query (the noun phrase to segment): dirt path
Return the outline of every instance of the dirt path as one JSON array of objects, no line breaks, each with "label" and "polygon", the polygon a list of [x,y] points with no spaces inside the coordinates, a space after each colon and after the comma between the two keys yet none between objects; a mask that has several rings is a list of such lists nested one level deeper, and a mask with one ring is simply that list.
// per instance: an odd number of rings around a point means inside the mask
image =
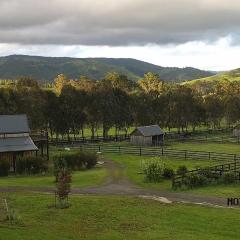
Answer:
[{"label": "dirt path", "polygon": [[[104,184],[100,186],[95,187],[77,188],[72,188],[72,194],[97,195],[116,195],[135,196],[167,203],[177,202],[182,203],[187,203],[203,205],[207,205],[215,207],[227,207],[227,199],[215,197],[202,196],[198,195],[192,195],[187,193],[171,192],[141,188],[132,183],[124,174],[124,165],[114,162],[110,160],[105,160],[104,167],[106,167],[109,173],[109,176]],[[14,192],[18,191],[37,192],[54,192],[54,189],[50,187],[0,187],[0,192]]]}]

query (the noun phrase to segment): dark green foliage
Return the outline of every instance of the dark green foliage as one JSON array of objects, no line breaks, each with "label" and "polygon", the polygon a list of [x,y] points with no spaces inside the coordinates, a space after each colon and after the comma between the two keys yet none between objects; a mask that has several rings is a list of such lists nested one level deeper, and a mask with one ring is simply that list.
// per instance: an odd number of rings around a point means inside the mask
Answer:
[{"label": "dark green foliage", "polygon": [[152,162],[148,164],[147,164],[144,169],[144,171],[143,169],[145,175],[146,181],[151,182],[159,182],[161,181],[163,177],[162,178],[163,173],[163,169],[160,163],[156,162]]},{"label": "dark green foliage", "polygon": [[19,174],[36,174],[46,172],[48,169],[48,163],[46,159],[42,157],[38,156],[25,156],[21,157],[18,157],[16,161],[16,172]]},{"label": "dark green foliage", "polygon": [[163,169],[163,177],[166,179],[171,179],[172,178],[174,174],[174,170],[172,168],[166,167]]},{"label": "dark green foliage", "polygon": [[216,173],[212,173],[214,172],[209,168],[205,168],[203,169],[199,169],[198,173],[203,176],[210,179],[210,178],[214,178],[212,177],[216,176]]},{"label": "dark green foliage", "polygon": [[195,174],[196,173],[192,173],[185,177],[185,178],[183,182],[183,184],[189,188],[198,187],[198,186],[202,186],[208,183],[208,179],[204,176]]},{"label": "dark green foliage", "polygon": [[60,154],[62,155],[54,156],[53,158],[54,174],[55,178],[55,182],[58,182],[58,174],[61,170],[62,169],[67,169],[68,167],[68,165],[65,159],[64,155]]},{"label": "dark green foliage", "polygon": [[184,165],[182,165],[178,167],[176,171],[176,174],[183,175],[188,171],[187,167]]},{"label": "dark green foliage", "polygon": [[83,163],[86,168],[89,169],[93,168],[97,163],[98,158],[96,154],[95,153],[87,152],[81,152],[80,154],[80,158],[84,159],[83,160]]},{"label": "dark green foliage", "polygon": [[72,170],[80,170],[86,168],[86,169],[90,169],[94,167],[97,163],[98,158],[97,154],[89,152],[83,151],[78,151],[80,152],[70,153],[65,153],[58,156],[55,156],[53,159],[55,172],[56,174],[59,170],[60,169],[64,168]]},{"label": "dark green foliage", "polygon": [[223,175],[223,179],[224,183],[228,184],[233,183],[236,181],[236,177],[234,172],[228,172]]},{"label": "dark green foliage", "polygon": [[8,176],[8,174],[10,169],[10,165],[9,160],[8,160],[4,158],[0,159],[0,176]]}]

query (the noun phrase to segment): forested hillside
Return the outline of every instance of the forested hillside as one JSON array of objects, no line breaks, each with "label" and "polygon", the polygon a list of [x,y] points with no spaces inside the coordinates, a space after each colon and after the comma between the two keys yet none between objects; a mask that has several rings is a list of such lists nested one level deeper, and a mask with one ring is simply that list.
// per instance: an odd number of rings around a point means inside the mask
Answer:
[{"label": "forested hillside", "polygon": [[81,133],[83,137],[86,127],[90,128],[93,137],[99,129],[103,129],[104,136],[107,136],[109,129],[114,127],[117,133],[121,130],[127,131],[130,127],[135,126],[157,124],[170,130],[175,127],[180,131],[186,131],[195,127],[204,125],[210,127],[219,127],[223,121],[231,126],[240,123],[240,81],[231,82],[229,81],[222,81],[207,94],[185,85],[167,83],[162,81],[157,74],[151,73],[145,74],[143,78],[135,83],[128,79],[126,76],[115,73],[110,73],[103,79],[98,81],[94,81],[86,77],[83,77],[77,80],[68,79],[63,75],[59,75],[55,80],[53,88],[41,88],[37,81],[30,78],[22,78],[11,85],[0,89],[0,114],[12,114],[23,113],[27,114],[32,129],[41,129],[48,130],[51,134],[55,133],[57,136]]},{"label": "forested hillside", "polygon": [[153,72],[159,74],[162,80],[168,81],[179,82],[205,77],[212,76],[213,72],[204,71],[197,69],[188,67],[186,68],[162,67],[156,65],[133,59],[123,59],[101,58],[61,58],[28,56],[18,55],[12,55],[14,56],[0,57],[0,79],[15,79],[24,76],[28,76],[43,82],[52,82],[55,77],[60,74],[64,74],[69,78],[76,79],[83,75],[95,80],[103,79],[107,72],[117,72],[125,75],[129,78],[136,81],[148,72]]},{"label": "forested hillside", "polygon": [[216,86],[222,82],[227,81],[232,82],[234,85],[234,82],[239,82],[240,80],[240,68],[234,70],[221,73],[220,73],[216,75],[204,78],[194,80],[185,82],[184,85],[187,85],[197,90],[201,91],[205,93],[211,92]]}]

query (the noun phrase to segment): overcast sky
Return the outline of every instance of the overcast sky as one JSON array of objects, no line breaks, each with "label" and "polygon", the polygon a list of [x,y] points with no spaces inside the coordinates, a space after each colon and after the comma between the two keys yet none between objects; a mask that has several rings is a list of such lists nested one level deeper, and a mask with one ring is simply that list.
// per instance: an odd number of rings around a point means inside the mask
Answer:
[{"label": "overcast sky", "polygon": [[50,56],[95,57],[128,57],[143,60],[164,66],[177,66],[182,67],[191,66],[203,69],[218,70],[226,70],[239,67],[237,58],[240,54],[240,0],[234,0],[43,0],[39,1],[33,0],[0,0],[0,55],[23,54]]}]

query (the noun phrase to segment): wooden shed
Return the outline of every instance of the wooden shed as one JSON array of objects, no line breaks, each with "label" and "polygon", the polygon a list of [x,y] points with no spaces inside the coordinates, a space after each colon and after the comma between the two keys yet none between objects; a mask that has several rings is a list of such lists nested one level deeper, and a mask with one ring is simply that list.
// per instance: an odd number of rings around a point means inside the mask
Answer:
[{"label": "wooden shed", "polygon": [[15,171],[16,166],[16,162],[17,156],[29,155],[38,150],[37,146],[34,143],[29,135],[30,131],[28,124],[27,115],[0,115],[0,162],[2,158],[10,160],[11,171]]},{"label": "wooden shed", "polygon": [[148,146],[153,145],[163,145],[164,139],[164,133],[158,125],[150,125],[152,126],[147,126],[137,127],[130,135],[130,142],[135,145],[140,145],[144,146],[144,145]]},{"label": "wooden shed", "polygon": [[233,129],[233,135],[234,137],[238,137],[239,139],[240,135],[240,124],[236,125]]}]

